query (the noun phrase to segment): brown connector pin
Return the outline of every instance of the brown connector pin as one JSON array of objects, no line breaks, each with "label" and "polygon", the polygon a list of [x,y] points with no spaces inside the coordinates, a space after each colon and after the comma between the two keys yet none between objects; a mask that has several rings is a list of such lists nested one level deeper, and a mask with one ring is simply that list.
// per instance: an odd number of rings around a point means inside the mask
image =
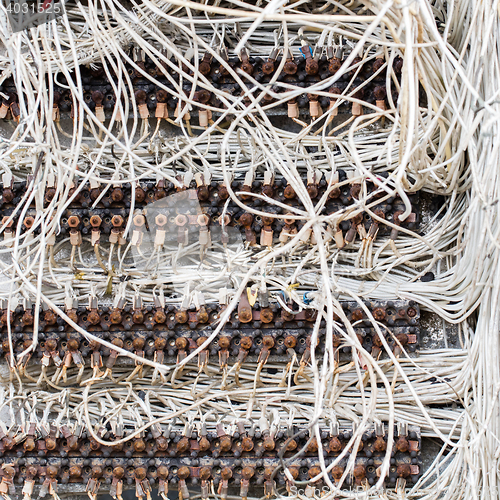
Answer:
[{"label": "brown connector pin", "polygon": [[[77,382],[78,384],[83,374],[84,365],[84,361],[82,356],[79,350],[79,342],[76,338],[72,338],[68,340],[67,349],[63,359],[63,366],[60,375],[65,383],[67,382],[67,369],[74,363],[78,367],[80,372],[77,377]],[[59,382],[59,378],[56,381],[57,384]]]},{"label": "brown connector pin", "polygon": [[102,123],[105,121],[105,116],[103,104],[104,97],[103,93],[97,90],[95,90],[91,92],[92,101],[95,103],[95,114],[97,119]]},{"label": "brown connector pin", "polygon": [[342,48],[338,46],[338,47],[329,46],[327,49],[327,58],[329,62],[328,69],[331,75],[335,74],[342,66]]},{"label": "brown connector pin", "polygon": [[100,352],[101,344],[95,340],[89,341],[89,348],[92,352],[90,360],[91,367],[94,372],[93,378],[99,378],[104,374],[99,370],[103,367],[102,357]]},{"label": "brown connector pin", "polygon": [[101,217],[98,215],[92,215],[89,221],[92,228],[91,237],[91,242],[92,246],[94,246],[100,242],[100,228],[102,221]]},{"label": "brown connector pin", "polygon": [[263,229],[262,227],[260,238],[260,242],[261,246],[267,247],[271,247],[273,244],[273,237],[274,233],[272,229],[273,218],[269,217],[262,217]]},{"label": "brown connector pin", "polygon": [[262,344],[263,346],[259,354],[258,363],[261,364],[265,364],[267,361],[269,357],[271,349],[275,346],[275,341],[273,337],[269,336],[264,336],[262,340]]},{"label": "brown connector pin", "polygon": [[294,119],[298,119],[300,115],[300,112],[298,104],[295,97],[294,99],[290,99],[287,103],[287,111],[288,117]]},{"label": "brown connector pin", "polygon": [[264,471],[264,495],[266,498],[270,498],[275,496],[276,494],[276,484],[274,480],[272,479],[273,475],[274,469],[270,467],[267,467]]},{"label": "brown connector pin", "polygon": [[[106,362],[106,371],[105,376],[111,376],[112,372],[112,368],[113,368],[118,356],[119,356],[119,352],[115,349],[111,349],[110,354]],[[114,338],[111,343],[115,346],[121,349],[122,349],[124,344],[122,340],[119,338]]]},{"label": "brown connector pin", "polygon": [[262,72],[266,75],[268,75],[272,74],[275,70],[275,64],[278,53],[278,49],[277,48],[273,48],[271,52],[267,61],[263,63],[261,68]]},{"label": "brown connector pin", "polygon": [[376,106],[382,110],[384,111],[386,110],[386,106],[385,101],[387,95],[386,88],[382,86],[376,86],[373,91],[376,101]]},{"label": "brown connector pin", "polygon": [[168,500],[167,493],[168,495],[168,481],[169,471],[167,467],[163,465],[157,468],[158,488],[158,493],[163,500]]},{"label": "brown connector pin", "polygon": [[331,473],[333,478],[336,483],[338,483],[342,477],[344,471],[343,467],[337,465],[333,467]]},{"label": "brown connector pin", "polygon": [[396,472],[399,478],[408,478],[411,474],[411,468],[410,464],[404,463],[406,464],[401,464],[397,466],[397,468]]},{"label": "brown connector pin", "polygon": [[[212,94],[206,89],[200,89],[194,93],[193,100],[196,102],[207,105],[209,103]],[[209,125],[209,121],[212,119],[212,115],[211,111],[200,107],[199,112],[199,125],[203,127],[207,127]]]},{"label": "brown connector pin", "polygon": [[22,491],[23,496],[23,500],[30,500],[33,494],[35,483],[35,478],[37,474],[37,468],[32,465],[27,467],[26,466],[25,479]]},{"label": "brown connector pin", "polygon": [[153,316],[153,319],[156,324],[164,324],[167,318],[163,307],[160,301],[156,301],[155,299],[155,308],[156,306],[155,312]]},{"label": "brown connector pin", "polygon": [[[134,350],[134,354],[142,359],[144,357],[144,353],[145,339],[142,337],[137,337],[133,339],[132,345]],[[143,362],[137,359],[135,361],[135,367],[132,373],[128,376],[126,380],[129,381],[133,380],[137,373],[138,378],[142,378],[143,366]]]},{"label": "brown connector pin", "polygon": [[284,190],[284,197],[289,200],[293,199],[296,197],[296,193],[291,184],[287,184],[286,188]]},{"label": "brown connector pin", "polygon": [[[356,117],[359,116],[363,115],[363,107],[361,103],[357,102],[353,102],[351,111],[352,115]],[[362,89],[358,89],[356,93],[354,93],[353,97],[359,100],[362,100],[364,96],[364,90]]]},{"label": "brown connector pin", "polygon": [[14,482],[15,470],[11,465],[3,465],[3,475],[2,479],[0,483],[0,494],[5,498],[9,498],[9,495],[14,496],[15,492]]},{"label": "brown connector pin", "polygon": [[339,436],[334,436],[330,439],[329,446],[329,452],[332,453],[338,454],[342,449],[343,448],[342,443],[338,437]]},{"label": "brown connector pin", "polygon": [[[199,372],[203,371],[208,375],[209,352],[208,348],[206,348],[201,351],[200,352],[198,356],[198,366]],[[207,339],[208,338],[202,336],[197,339],[196,343],[197,347],[201,347]]]},{"label": "brown connector pin", "polygon": [[168,119],[168,109],[167,105],[168,95],[167,91],[163,89],[159,89],[156,93],[156,102],[155,117],[160,120],[163,119]]},{"label": "brown connector pin", "polygon": [[242,478],[240,484],[240,495],[243,500],[247,500],[250,483],[250,479],[254,476],[255,472],[253,467],[247,465],[242,469],[241,474]]},{"label": "brown connector pin", "polygon": [[186,349],[188,345],[188,340],[184,337],[178,337],[175,341],[175,346],[178,350],[177,361],[178,365],[182,360],[186,358],[187,354]]},{"label": "brown connector pin", "polygon": [[200,246],[204,248],[211,246],[211,239],[210,232],[208,226],[210,222],[210,217],[206,214],[201,214],[197,216],[196,221],[199,227],[199,240]]},{"label": "brown connector pin", "polygon": [[329,109],[333,109],[330,113],[330,119],[338,115],[338,106],[336,106],[337,101],[340,96],[342,92],[337,86],[333,86],[329,88],[329,93],[332,94],[330,98]]},{"label": "brown connector pin", "polygon": [[374,359],[378,359],[381,353],[381,352],[383,345],[382,341],[380,338],[379,334],[375,333],[373,336],[373,344],[371,352],[371,354]]},{"label": "brown connector pin", "polygon": [[383,437],[384,436],[377,436],[375,441],[373,449],[377,452],[383,452],[386,450],[387,446],[387,444]]},{"label": "brown connector pin", "polygon": [[255,246],[257,241],[255,233],[252,228],[253,221],[253,217],[250,213],[245,213],[239,218],[239,223],[244,227],[245,231],[245,237],[247,242],[251,246]]},{"label": "brown connector pin", "polygon": [[147,469],[143,467],[139,467],[134,470],[134,476],[136,484],[136,497],[140,500],[145,497],[149,500],[151,500],[151,485],[147,477]]},{"label": "brown connector pin", "polygon": [[222,500],[224,500],[227,498],[228,490],[228,485],[229,479],[231,479],[233,474],[231,468],[229,467],[223,467],[220,474],[221,478],[218,489],[218,493],[220,496]]},{"label": "brown connector pin", "polygon": [[376,56],[376,58],[372,65],[372,72],[375,73],[384,65],[385,61],[383,54]]},{"label": "brown connector pin", "polygon": [[57,493],[57,477],[59,470],[57,466],[53,465],[49,465],[46,469],[46,478],[41,487],[40,490],[39,496],[43,498],[45,495],[49,494],[56,499]]},{"label": "brown connector pin", "polygon": [[95,297],[89,297],[89,302],[87,318],[88,322],[92,325],[96,325],[100,323],[100,315],[98,309],[98,305],[97,298]]},{"label": "brown connector pin", "polygon": [[211,468],[209,467],[201,467],[200,470],[199,474],[201,481],[201,496],[202,500],[206,500],[209,498],[210,494],[209,487],[209,483],[211,476]]},{"label": "brown connector pin", "polygon": [[219,353],[219,365],[221,369],[226,369],[229,358],[229,350],[231,338],[226,336],[220,336],[218,342],[220,348]]},{"label": "brown connector pin", "polygon": [[145,119],[149,118],[149,112],[146,101],[147,101],[147,95],[146,91],[142,90],[137,90],[134,94],[135,100],[138,106],[138,108],[141,119]]},{"label": "brown connector pin", "polygon": [[232,446],[232,440],[231,436],[227,435],[222,425],[218,423],[216,427],[217,431],[217,435],[219,439],[218,446],[220,452],[223,453],[227,453],[231,450]]},{"label": "brown connector pin", "polygon": [[131,245],[138,247],[142,245],[144,234],[146,222],[145,216],[141,214],[138,214],[133,217],[133,223],[134,227],[131,240]]},{"label": "brown connector pin", "polygon": [[[318,466],[314,466],[309,469],[308,474],[310,481],[321,473],[321,468]],[[313,490],[319,486],[321,486],[321,480],[316,480],[316,481],[309,483],[306,488],[306,496],[311,496],[307,494],[310,492],[307,490]]]},{"label": "brown connector pin", "polygon": [[[373,219],[369,229],[368,231],[367,238],[371,240],[375,239],[378,232],[380,223],[377,219]],[[374,214],[378,217],[382,219],[385,219],[385,215],[384,211],[380,209],[375,209]]]},{"label": "brown connector pin", "polygon": [[345,245],[349,244],[353,242],[356,236],[358,226],[363,223],[363,213],[359,213],[350,219],[350,227],[346,234],[345,239]]},{"label": "brown connector pin", "polygon": [[50,339],[45,342],[45,344],[41,363],[44,368],[48,367],[50,364],[51,359],[52,359],[56,367],[60,367],[62,363],[59,353],[57,349],[57,339]]},{"label": "brown connector pin", "polygon": [[[396,226],[400,226],[403,222],[400,218],[401,215],[403,215],[404,211],[395,211],[393,215],[393,222]],[[412,212],[404,222],[411,223],[415,222],[416,218],[416,214]],[[395,240],[397,238],[399,230],[394,228],[391,231],[390,238],[391,240]]]},{"label": "brown connector pin", "polygon": [[189,316],[186,310],[184,309],[179,309],[175,314],[175,319],[176,323],[183,324],[187,323]]},{"label": "brown connector pin", "polygon": [[301,51],[304,56],[306,60],[305,69],[307,75],[312,76],[317,74],[319,70],[319,65],[317,60],[313,58],[312,51],[308,44],[303,44],[301,50]]},{"label": "brown connector pin", "polygon": [[353,476],[355,480],[355,485],[359,486],[363,485],[366,481],[366,469],[364,465],[360,464],[359,464],[354,467],[353,472]]},{"label": "brown connector pin", "polygon": [[91,499],[95,500],[99,489],[101,484],[100,479],[103,474],[103,468],[97,466],[92,467],[91,476],[86,486],[86,491]]},{"label": "brown connector pin", "polygon": [[262,445],[264,449],[268,452],[270,452],[274,450],[276,445],[274,438],[274,437],[270,432],[269,430],[265,430],[262,434],[263,434],[263,438]]},{"label": "brown connector pin", "polygon": [[112,202],[117,203],[121,202],[124,198],[124,194],[122,188],[119,186],[115,186],[111,192],[110,197],[112,201]]},{"label": "brown connector pin", "polygon": [[250,305],[247,294],[246,289],[242,294],[238,306],[238,320],[242,323],[248,323],[252,321],[253,317],[252,307]]},{"label": "brown connector pin", "polygon": [[321,116],[322,114],[322,110],[318,100],[318,96],[313,94],[307,94],[307,96],[309,100],[309,110],[311,118],[317,118]]},{"label": "brown connector pin", "polygon": [[241,69],[246,73],[250,75],[252,74],[254,69],[252,64],[250,64],[249,59],[248,52],[243,48],[240,52],[239,57],[241,61]]},{"label": "brown connector pin", "polygon": [[175,218],[175,223],[178,228],[177,238],[178,244],[186,246],[188,243],[188,226],[187,228],[188,221],[188,217],[183,214],[178,214]]},{"label": "brown connector pin", "polygon": [[240,347],[236,361],[235,366],[235,381],[236,385],[240,386],[239,379],[239,372],[243,363],[248,355],[249,351],[252,347],[253,343],[252,338],[247,336],[242,336],[240,342]]},{"label": "brown connector pin", "polygon": [[195,179],[197,187],[197,192],[198,198],[200,201],[204,201],[208,200],[210,196],[209,187],[207,184],[207,181],[204,174],[199,172],[195,174]]},{"label": "brown connector pin", "polygon": [[395,357],[399,357],[402,352],[402,351],[408,343],[409,339],[407,334],[405,333],[399,333],[394,337],[396,337],[396,341],[394,345],[394,350],[393,350]]},{"label": "brown connector pin", "polygon": [[227,228],[231,222],[231,217],[229,214],[225,214],[224,217],[219,217],[218,221],[220,226],[221,226],[221,243],[226,246],[229,242],[229,234]]},{"label": "brown connector pin", "polygon": [[190,475],[190,470],[187,466],[183,466],[178,469],[177,474],[179,480],[178,483],[179,500],[185,500],[189,498],[189,492],[186,484],[186,480]]},{"label": "brown connector pin", "polygon": [[111,220],[111,224],[112,226],[109,238],[109,242],[113,244],[118,244],[122,245],[126,242],[122,235],[123,233],[123,223],[124,221],[122,216],[118,215],[114,215]]},{"label": "brown connector pin", "polygon": [[[300,471],[298,467],[294,466],[290,466],[287,470],[288,470],[289,474],[285,474],[286,480],[286,489],[289,494],[289,496],[292,496],[293,490],[292,488],[295,486],[295,481],[298,479]],[[291,476],[291,480],[290,478],[289,476]]]},{"label": "brown connector pin", "polygon": [[400,435],[397,440],[395,444],[396,449],[398,452],[405,453],[409,450],[409,443],[407,437],[404,435]]},{"label": "brown connector pin", "polygon": [[112,480],[109,494],[113,499],[122,500],[123,486],[123,478],[125,474],[124,467],[118,466],[113,469],[112,474]]},{"label": "brown connector pin", "polygon": [[207,51],[200,62],[199,66],[199,70],[202,75],[207,76],[210,74],[211,70],[211,63],[213,58],[211,54]]},{"label": "brown connector pin", "polygon": [[292,75],[296,74],[298,67],[296,63],[294,61],[293,56],[290,52],[289,55],[286,60],[285,64],[283,68],[283,72],[288,75]]},{"label": "brown connector pin", "polygon": [[12,102],[10,105],[10,111],[14,120],[18,123],[19,123],[20,119],[20,108],[18,103],[16,102]]},{"label": "brown connector pin", "polygon": [[[264,174],[264,180],[262,190],[262,194],[267,197],[272,198],[274,197],[274,176],[270,171],[266,171]],[[272,218],[271,221],[272,223]]]},{"label": "brown connector pin", "polygon": [[0,108],[0,119],[5,119],[10,109],[10,103],[13,99],[13,95],[10,95],[7,99],[3,99]]}]

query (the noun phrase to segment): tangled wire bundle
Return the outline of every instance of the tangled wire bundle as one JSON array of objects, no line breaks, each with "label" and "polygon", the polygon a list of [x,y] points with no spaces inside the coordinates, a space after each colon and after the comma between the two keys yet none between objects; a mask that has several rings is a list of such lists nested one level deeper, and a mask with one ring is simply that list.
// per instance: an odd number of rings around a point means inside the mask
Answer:
[{"label": "tangled wire bundle", "polygon": [[[375,481],[358,483],[365,498],[496,498],[499,478],[499,219],[498,215],[499,37],[498,6],[492,2],[388,1],[270,2],[145,0],[126,7],[116,0],[89,0],[88,4],[67,4],[65,14],[44,24],[13,33],[6,6],[2,5],[0,62],[2,207],[1,292],[7,368],[2,376],[2,402],[7,434],[20,426],[84,428],[88,436],[104,447],[130,442],[157,427],[182,434],[213,432],[222,424],[234,433],[239,423],[273,433],[296,426],[306,430],[308,447],[315,438],[318,467],[306,483],[327,485],[323,498],[358,498],[360,491],[345,484],[356,468],[356,451],[368,430],[385,428],[387,445]],[[145,355],[143,343],[129,348],[74,320],[79,305],[102,316],[102,309],[121,311],[127,303],[135,311],[204,311],[207,304],[216,304],[219,312],[192,347],[175,346],[176,363]],[[306,310],[312,319],[310,339],[302,359],[292,349],[286,362],[266,358],[265,343],[258,357],[225,362],[207,354],[222,337],[244,301],[253,307],[252,296],[276,305],[292,317]],[[387,328],[366,302],[407,300],[443,319],[444,347],[410,353],[399,340],[387,344]],[[420,426],[422,436],[440,444],[440,450],[415,483],[399,480],[395,488],[385,489],[398,421]],[[33,363],[45,326],[40,317],[49,310],[61,319],[62,330],[77,332],[91,350],[106,349],[133,362],[104,368],[80,355],[58,365],[55,356]],[[329,460],[322,431],[339,427],[352,428],[344,456]],[[19,307],[32,310],[31,338],[17,351],[18,334],[8,316]],[[287,485],[266,491],[266,495],[293,495],[290,463],[282,459],[279,466]],[[414,197],[441,200],[416,225]],[[368,351],[357,329],[362,325],[380,339],[380,349]],[[344,312],[342,301],[354,302],[362,313],[358,322]],[[98,431],[107,425],[126,429],[117,440]],[[460,347],[447,344],[450,323],[458,333]],[[345,456],[348,463],[337,478],[331,473]],[[227,497],[227,491],[211,487],[208,495]]]}]

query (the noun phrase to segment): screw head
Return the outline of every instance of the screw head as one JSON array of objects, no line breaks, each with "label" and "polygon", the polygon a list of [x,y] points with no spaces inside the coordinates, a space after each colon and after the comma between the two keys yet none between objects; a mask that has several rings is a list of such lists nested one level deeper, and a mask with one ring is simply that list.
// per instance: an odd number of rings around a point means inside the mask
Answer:
[{"label": "screw head", "polygon": [[113,227],[118,227],[122,226],[123,222],[123,217],[119,215],[114,215],[111,220],[111,225],[112,223]]},{"label": "screw head", "polygon": [[95,228],[99,227],[101,225],[102,221],[101,217],[98,215],[95,215],[91,216],[89,221],[91,226]]},{"label": "screw head", "polygon": [[78,227],[80,223],[80,218],[77,216],[70,216],[67,221],[69,227],[74,228]]},{"label": "screw head", "polygon": [[163,226],[167,224],[168,220],[166,216],[162,214],[158,214],[155,218],[155,223],[159,226]]}]

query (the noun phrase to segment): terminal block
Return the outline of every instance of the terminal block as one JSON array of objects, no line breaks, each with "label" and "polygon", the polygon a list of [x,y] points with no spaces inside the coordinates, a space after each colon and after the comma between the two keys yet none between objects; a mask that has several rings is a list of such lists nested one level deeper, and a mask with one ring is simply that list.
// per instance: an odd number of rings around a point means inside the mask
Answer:
[{"label": "terminal block", "polygon": [[[211,304],[195,308],[185,309],[168,306],[164,308],[148,306],[138,310],[127,304],[121,308],[97,307],[91,309],[83,307],[66,311],[73,321],[92,334],[140,356],[174,365],[202,345],[218,323],[225,306]],[[304,364],[309,363],[311,350],[316,349],[316,357],[320,357],[327,347],[325,341],[325,320],[321,321],[317,347],[312,345],[312,328],[317,316],[314,310],[297,311],[293,314],[275,304],[265,307],[257,302],[252,307],[244,296],[219,335],[199,356],[198,363],[205,365],[211,363],[225,367],[228,363],[286,361],[295,353]],[[70,367],[72,353],[83,360],[98,359],[112,367],[116,364],[134,364],[133,360],[124,356],[118,357],[116,352],[94,341],[90,343],[51,310],[40,311],[38,342],[33,358],[47,358],[48,365],[59,365],[68,357]],[[385,341],[396,355],[405,350],[413,353],[419,345],[419,325],[420,311],[417,303],[398,300],[385,302],[374,301],[366,303],[375,321],[384,326],[380,330]],[[4,355],[10,356],[7,328],[8,321],[13,335],[13,349],[16,357],[31,345],[33,336],[34,310],[20,306],[11,312],[3,309],[0,319],[2,342],[1,348]],[[366,350],[378,358],[385,350],[382,340],[360,305],[355,302],[343,302],[343,312],[353,325],[356,336]],[[333,334],[332,346],[340,359],[351,352],[351,346],[340,334]],[[36,361],[21,360],[24,367]],[[337,325],[343,330],[342,321],[337,315]],[[53,353],[58,353],[56,362]]]},{"label": "terminal block", "polygon": [[[75,197],[59,221],[58,236],[66,238],[69,233],[71,243],[78,245],[87,237],[94,244],[101,241],[111,241],[115,233],[120,234],[112,242],[117,242],[122,235],[132,203],[136,209],[132,227],[136,234],[133,244],[137,246],[148,242],[161,245],[210,241],[210,234],[220,233],[221,242],[228,241],[237,233],[249,246],[270,246],[284,244],[301,231],[306,222],[293,218],[293,207],[303,207],[293,188],[283,179],[263,181],[232,181],[231,187],[241,203],[266,215],[257,217],[229,198],[228,187],[222,182],[205,183],[200,176],[187,187],[179,188],[168,182],[144,182],[134,186],[134,200],[131,199],[132,187],[129,183],[107,190],[106,195],[101,198],[101,188],[91,188],[86,185],[75,187]],[[315,201],[327,198],[321,215],[346,213],[328,228],[329,238],[341,249],[359,238],[373,240],[379,235],[396,239],[400,228],[415,231],[419,226],[419,193],[409,194],[412,212],[404,221],[399,219],[406,209],[403,201],[397,195],[386,200],[373,183],[366,181],[366,204],[371,211],[346,212],[357,205],[362,187],[361,183],[349,182],[344,171],[336,171],[334,181],[328,182],[321,173],[303,180],[308,195]],[[26,183],[17,183],[10,187],[3,186],[0,204],[0,215],[5,226],[4,239],[12,241],[12,231],[21,223],[21,232],[39,233],[41,228],[36,219],[36,210],[30,207],[21,222],[17,213],[10,219]],[[303,243],[314,244],[314,236],[310,228],[299,237]],[[45,200],[47,207],[55,195],[54,188],[46,187]],[[270,200],[255,197],[251,194],[263,195]]]},{"label": "terminal block", "polygon": [[[398,195],[382,200],[379,208],[376,201],[384,197],[385,191],[379,190],[375,184],[369,180],[363,181],[349,178],[350,172],[339,169],[334,173],[332,178],[326,178],[326,174],[319,170],[313,174],[301,176],[301,180],[310,199],[318,201],[326,194],[326,213],[331,213],[355,204],[362,194],[362,188],[366,190],[366,201],[377,208],[390,212],[402,206],[402,202]],[[178,175],[178,186],[169,181],[141,181],[134,185],[134,206],[142,208],[172,195],[180,195],[178,199],[196,200],[204,207],[219,210],[221,205],[225,205],[229,197],[228,187],[223,181],[205,180],[201,173],[196,179],[189,181]],[[242,179],[232,179],[230,187],[240,201],[252,208],[263,210],[271,206],[279,213],[285,209],[272,204],[273,200],[289,206],[298,206],[302,205],[293,187],[283,178],[273,178],[248,180]],[[73,209],[84,208],[130,208],[132,200],[132,186],[128,181],[110,189],[105,183],[93,188],[90,184],[79,185],[76,179],[70,194],[73,197],[69,207]],[[18,205],[26,188],[26,182],[15,182],[10,186],[0,185],[0,207],[5,211]],[[55,187],[47,186],[44,195],[45,206],[48,206],[56,194]],[[419,193],[407,193],[413,203],[418,204]],[[382,173],[377,176],[381,182],[390,174]],[[230,200],[230,207],[237,207],[236,203]],[[252,195],[265,196],[271,200],[259,198]]]},{"label": "terminal block", "polygon": [[[150,117],[173,119],[183,113],[186,120],[197,114],[200,126],[207,126],[211,119],[225,112],[226,106],[221,96],[225,95],[230,100],[245,94],[241,82],[257,96],[262,90],[252,80],[270,89],[260,101],[267,115],[283,115],[296,119],[301,115],[317,118],[333,107],[332,115],[343,114],[362,115],[365,111],[361,103],[341,99],[347,95],[369,105],[366,112],[371,113],[378,109],[383,111],[395,106],[399,97],[396,84],[387,89],[387,67],[382,56],[362,61],[358,56],[340,77],[320,94],[312,88],[337,74],[346,57],[342,54],[338,57],[324,55],[317,59],[308,56],[308,52],[301,51],[301,57],[288,56],[281,73],[276,74],[283,58],[248,57],[243,59],[236,57],[227,58],[228,65],[235,71],[244,70],[236,76],[206,53],[199,62],[199,72],[203,75],[202,80],[196,88],[184,77],[180,83],[178,63],[172,58],[172,67],[158,66],[147,57],[137,66],[128,65],[128,71],[133,83],[133,98],[137,106],[140,118],[146,119]],[[78,68],[84,91],[83,100],[101,122],[111,116],[118,100],[112,88],[118,86],[116,77],[112,75],[113,83],[109,80],[102,67],[93,64],[92,67],[82,66]],[[66,76],[60,75],[52,84],[54,91],[54,116],[57,120],[61,114],[75,115],[73,98]],[[0,87],[1,118],[19,119],[18,94],[12,78],[5,80]],[[403,62],[398,56],[394,61],[390,70],[393,77],[400,82]],[[184,99],[191,94],[194,104],[189,112],[184,111]],[[287,96],[291,85],[303,90],[303,94]],[[247,94],[242,105],[249,105],[253,102]],[[74,72],[70,76],[76,86],[76,76]],[[420,98],[424,103],[425,95],[422,91]],[[192,70],[184,67],[183,70],[193,74]],[[213,88],[219,89],[222,94],[213,92]]]},{"label": "terminal block", "polygon": [[[204,489],[212,483],[224,496],[237,489],[242,497],[246,498],[249,488],[263,488],[267,496],[273,496],[280,490],[290,492],[296,481],[314,488],[326,485],[324,480],[310,481],[321,473],[318,458],[306,452],[296,455],[282,456],[278,446],[260,455],[253,450],[232,456],[198,454],[199,440],[191,439],[187,449],[195,452],[179,452],[179,446],[183,438],[164,438],[167,443],[177,441],[172,452],[162,452],[156,449],[151,453],[136,452],[134,446],[131,453],[127,451],[130,447],[125,446],[112,454],[95,449],[90,456],[86,453],[79,453],[74,440],[71,448],[66,442],[72,439],[66,436],[61,439],[64,443],[59,456],[45,452],[37,453],[26,449],[14,456],[3,455],[1,473],[2,483],[7,486],[11,495],[15,494],[17,487],[32,496],[40,484],[39,496],[44,496],[50,488],[56,492],[58,484],[81,484],[85,490],[96,494],[99,489],[116,493],[116,489],[122,490],[128,486],[135,487],[137,496],[141,497],[140,492],[155,489],[166,494],[169,490],[179,490],[183,498],[187,498],[190,489]],[[329,481],[345,488],[356,488],[375,484],[380,479],[382,462],[387,452],[387,427],[378,426],[374,429],[364,433],[357,450],[354,464],[348,464],[351,451],[340,456],[343,444],[352,437],[352,430],[339,430],[335,436],[329,436],[327,432],[322,432],[326,453],[324,459],[329,471]],[[387,488],[401,487],[415,483],[422,473],[420,428],[401,423],[395,426],[395,435],[388,473],[383,480]],[[246,436],[233,434],[234,448],[241,447]],[[309,439],[309,447],[313,448],[313,440]],[[27,442],[34,438],[24,435]],[[219,436],[214,440],[219,442],[224,438]]]}]

